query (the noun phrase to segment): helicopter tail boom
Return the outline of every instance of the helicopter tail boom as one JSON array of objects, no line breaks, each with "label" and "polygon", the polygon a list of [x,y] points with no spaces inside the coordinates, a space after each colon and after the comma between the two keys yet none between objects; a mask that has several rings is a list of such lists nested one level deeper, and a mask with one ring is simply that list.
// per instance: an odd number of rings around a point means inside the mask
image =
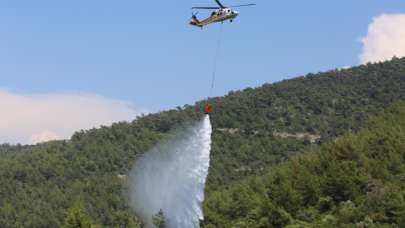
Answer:
[{"label": "helicopter tail boom", "polygon": [[197,14],[193,14],[193,16],[191,18],[190,25],[191,25],[201,28],[204,26],[204,23],[199,20],[198,19],[196,15]]},{"label": "helicopter tail boom", "polygon": [[197,19],[196,15],[193,15],[191,20],[190,25],[196,26],[202,28],[203,26],[201,22]]}]

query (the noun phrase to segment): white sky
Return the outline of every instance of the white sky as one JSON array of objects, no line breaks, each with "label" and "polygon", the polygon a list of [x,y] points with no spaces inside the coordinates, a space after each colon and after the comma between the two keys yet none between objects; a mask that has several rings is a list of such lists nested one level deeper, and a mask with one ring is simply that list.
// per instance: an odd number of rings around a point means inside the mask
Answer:
[{"label": "white sky", "polygon": [[20,95],[5,91],[0,91],[0,105],[1,109],[0,128],[0,143],[13,143],[32,144],[57,139],[68,139],[76,131],[83,129],[88,129],[102,125],[110,125],[111,123],[126,120],[134,120],[139,113],[127,103],[95,95],[81,94],[76,95],[64,94],[30,95]]},{"label": "white sky", "polygon": [[374,62],[382,61],[392,59],[393,56],[400,57],[405,57],[405,14],[393,14],[391,15],[385,14],[374,18],[372,22],[369,26],[367,36],[362,39],[363,47],[363,51],[360,57],[361,63]]}]

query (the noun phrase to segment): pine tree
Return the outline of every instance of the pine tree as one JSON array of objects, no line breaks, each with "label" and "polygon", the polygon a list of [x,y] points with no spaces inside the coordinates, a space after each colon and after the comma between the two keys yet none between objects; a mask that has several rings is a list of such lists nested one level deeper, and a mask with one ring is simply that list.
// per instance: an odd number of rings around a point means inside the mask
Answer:
[{"label": "pine tree", "polygon": [[76,201],[74,205],[68,210],[67,215],[65,219],[65,224],[64,222],[63,228],[95,228],[96,226],[92,224],[90,216],[87,213],[82,201],[78,200],[79,201]]}]

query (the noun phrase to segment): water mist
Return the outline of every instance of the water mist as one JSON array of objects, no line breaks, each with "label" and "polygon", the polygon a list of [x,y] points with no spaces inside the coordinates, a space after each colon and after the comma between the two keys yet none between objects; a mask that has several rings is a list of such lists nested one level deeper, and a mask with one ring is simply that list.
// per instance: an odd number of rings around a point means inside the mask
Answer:
[{"label": "water mist", "polygon": [[152,222],[152,217],[162,210],[166,220],[166,225],[170,228],[195,228],[199,227],[199,223],[203,218],[203,214],[201,206],[204,199],[204,189],[209,167],[212,129],[209,116],[207,114],[203,119],[191,126],[178,130],[169,138],[161,142],[145,154],[136,163],[130,174],[130,194],[131,205],[135,210],[143,219],[147,223],[148,227],[153,227]]}]

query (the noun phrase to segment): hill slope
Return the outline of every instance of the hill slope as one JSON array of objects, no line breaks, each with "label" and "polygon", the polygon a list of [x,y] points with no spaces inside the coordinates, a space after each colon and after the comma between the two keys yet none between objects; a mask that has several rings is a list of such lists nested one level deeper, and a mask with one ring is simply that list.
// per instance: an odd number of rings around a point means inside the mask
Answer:
[{"label": "hill slope", "polygon": [[[348,132],[358,130],[365,122],[368,116],[382,110],[393,102],[405,98],[405,58],[381,63],[347,69],[314,74],[257,88],[231,93],[225,97],[215,98],[210,101],[215,106],[215,112],[212,116],[214,127],[212,161],[208,183],[208,193],[257,173],[262,173],[264,169],[285,159],[292,155],[332,140]],[[117,123],[110,127],[78,132],[68,141],[60,141],[41,144],[34,146],[13,146],[5,145],[0,147],[0,224],[9,227],[56,227],[63,223],[66,210],[73,205],[78,197],[85,202],[86,209],[95,222],[107,226],[128,226],[137,222],[124,197],[125,187],[125,175],[130,169],[136,158],[179,125],[200,118],[203,102],[199,102],[194,106],[186,106],[175,110],[144,116],[131,123]]]},{"label": "hill slope", "polygon": [[405,103],[401,102],[389,108],[377,117],[371,119],[367,128],[356,134],[349,134],[314,151],[292,158],[287,162],[273,167],[262,176],[255,177],[234,185],[225,190],[211,193],[205,201],[205,227],[283,227],[289,225],[317,227],[355,226],[360,227],[380,226],[405,227]]}]

